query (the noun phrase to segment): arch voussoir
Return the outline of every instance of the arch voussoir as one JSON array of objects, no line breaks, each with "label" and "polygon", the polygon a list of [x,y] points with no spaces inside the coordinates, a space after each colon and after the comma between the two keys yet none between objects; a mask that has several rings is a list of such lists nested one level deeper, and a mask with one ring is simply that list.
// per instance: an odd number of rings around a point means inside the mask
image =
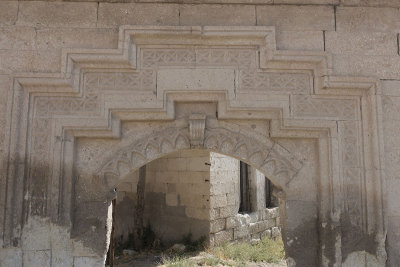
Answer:
[{"label": "arch voussoir", "polygon": [[[269,139],[258,138],[253,135],[247,136],[243,133],[236,132],[229,129],[229,124],[224,123],[224,128],[220,127],[205,127],[204,145],[195,148],[201,149],[205,149],[234,157],[243,161],[259,169],[267,176],[276,183],[276,185],[283,189],[295,176],[297,172],[301,169],[302,163],[298,160],[288,151],[281,148],[280,145]],[[172,127],[168,126],[159,131],[154,132],[142,139],[134,141],[128,148],[123,147],[118,151],[113,153],[109,160],[104,163],[98,174],[103,177],[109,173],[122,178],[136,170],[140,167],[167,154],[181,150],[190,149],[189,132],[188,128]],[[271,147],[265,144],[273,144]],[[275,178],[279,174],[280,179]],[[162,148],[166,146],[167,150]]]}]

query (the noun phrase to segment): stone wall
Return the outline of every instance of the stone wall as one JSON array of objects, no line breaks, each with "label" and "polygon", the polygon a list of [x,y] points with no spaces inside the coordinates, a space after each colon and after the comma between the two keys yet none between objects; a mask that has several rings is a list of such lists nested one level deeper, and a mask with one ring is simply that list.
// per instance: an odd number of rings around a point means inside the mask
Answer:
[{"label": "stone wall", "polygon": [[400,188],[400,169],[399,165],[400,159],[400,141],[398,133],[400,126],[400,119],[398,115],[400,108],[400,81],[396,80],[386,80],[382,82],[382,107],[384,116],[383,125],[383,131],[385,138],[384,146],[385,150],[386,181],[387,195],[387,210],[388,216],[387,221],[388,225],[387,242],[387,250],[389,257],[388,266],[395,266],[399,264],[400,260],[400,254],[399,250],[400,246],[400,197],[398,193]]},{"label": "stone wall", "polygon": [[[118,60],[102,57],[96,64],[94,58],[68,58],[69,49],[81,49],[78,54],[91,53],[105,53],[103,49],[117,49],[120,25],[181,26],[274,26],[273,37],[269,42],[268,55],[284,50],[277,58],[263,58],[273,61],[260,71],[271,70],[277,72],[287,70],[312,76],[312,88],[307,92],[291,87],[292,82],[279,77],[277,85],[269,82],[270,87],[252,88],[243,92],[235,91],[226,102],[230,109],[235,106],[247,116],[224,115],[228,118],[259,120],[260,116],[253,110],[261,107],[269,110],[278,109],[282,113],[266,116],[272,128],[263,131],[268,138],[285,137],[302,141],[310,139],[317,140],[312,159],[303,159],[309,150],[287,142],[284,147],[304,164],[290,188],[286,192],[289,197],[286,202],[283,228],[312,237],[312,243],[321,241],[319,262],[325,266],[335,263],[350,266],[362,265],[378,256],[381,265],[388,253],[387,266],[396,266],[399,261],[400,238],[398,234],[400,216],[397,204],[400,203],[398,168],[398,112],[400,84],[399,35],[399,0],[259,0],[255,1],[235,0],[171,1],[167,3],[146,0],[117,2],[111,1],[0,1],[0,137],[0,248],[1,265],[20,266],[33,262],[39,266],[58,266],[62,258],[67,266],[90,266],[90,260],[98,261],[106,242],[77,241],[75,235],[70,236],[73,219],[84,217],[92,222],[80,225],[83,230],[77,234],[106,235],[98,229],[105,229],[108,206],[97,188],[103,186],[98,180],[84,179],[79,171],[72,171],[65,177],[73,177],[63,181],[60,169],[76,166],[96,172],[96,148],[123,136],[110,121],[102,122],[103,118],[133,118],[121,116],[107,116],[108,108],[101,109],[97,115],[78,113],[94,103],[75,103],[61,100],[81,97],[83,89],[76,80],[70,81],[69,64],[80,63],[79,68],[70,67],[77,72],[94,67],[132,71],[131,58],[116,66]],[[43,237],[55,229],[66,232],[65,241],[49,239],[44,247],[26,247],[21,242],[22,233],[29,231]],[[126,102],[116,98],[115,111],[125,104],[135,102],[135,112],[151,105],[149,112],[134,119],[150,118],[165,103],[154,103],[152,96],[143,96],[135,91],[135,96],[142,97],[136,102],[125,96]],[[34,120],[38,107],[32,102],[40,94],[53,102],[38,122]],[[367,236],[366,240],[354,244],[351,238],[340,240],[342,229],[344,237],[354,222],[362,231],[357,236]],[[78,145],[74,148],[79,137],[99,138],[87,153]],[[80,115],[86,118],[78,130],[65,133]],[[318,178],[328,174],[333,176],[328,185],[321,183]],[[286,246],[286,251],[291,255],[305,245],[300,243],[296,248]],[[173,112],[169,111],[155,120],[171,120]],[[103,95],[92,98],[113,102],[113,97]],[[59,192],[70,181],[75,188]],[[75,192],[76,199],[59,200],[63,197],[74,195],[70,192]],[[354,101],[356,109],[346,108],[346,103]],[[325,206],[333,209],[327,216],[322,210]],[[287,242],[301,235],[289,234]],[[332,187],[334,199],[325,191]],[[30,139],[37,128],[44,130]],[[297,223],[304,220],[307,231]],[[370,140],[377,130],[379,139]],[[326,140],[330,144],[327,149],[322,143]],[[89,197],[89,193],[97,196],[96,201]],[[29,228],[37,223],[44,227]],[[329,77],[322,83],[319,77]],[[93,136],[89,130],[99,130]],[[330,132],[326,137],[320,130]],[[65,248],[56,249],[61,242]],[[56,251],[67,251],[63,256]],[[364,89],[373,83],[373,89]],[[79,246],[91,248],[82,251]],[[355,218],[353,222],[343,216]],[[101,216],[91,211],[103,212]],[[265,96],[263,89],[270,89]],[[44,79],[32,81],[32,77]],[[311,175],[304,169],[312,169]],[[343,247],[334,241],[339,239]],[[357,85],[348,85],[356,80]],[[78,214],[69,214],[72,209]]]},{"label": "stone wall", "polygon": [[137,215],[135,210],[137,203],[137,187],[139,176],[139,171],[135,171],[123,182],[117,186],[117,191],[116,206],[112,208],[114,208],[115,217],[114,232],[114,241],[118,244],[122,245],[130,242],[132,237],[135,230],[135,218]]},{"label": "stone wall", "polygon": [[261,174],[258,170],[249,166],[249,172],[251,204],[251,211],[245,213],[239,214],[240,196],[240,185],[239,181],[240,173],[240,162],[239,160],[216,153],[210,152],[210,159],[211,163],[210,170],[210,175],[211,189],[210,194],[211,212],[210,245],[219,245],[226,242],[242,240],[259,239],[264,237],[275,238],[280,237],[279,220],[279,208],[266,208],[265,199],[265,184],[259,181],[265,181],[265,176]]},{"label": "stone wall", "polygon": [[185,235],[192,234],[193,240],[197,240],[203,236],[207,238],[209,231],[209,211],[210,205],[209,200],[210,182],[209,151],[182,151],[154,161],[147,165],[146,187],[144,224],[150,224],[157,235],[164,244],[169,245],[175,242],[180,242]]},{"label": "stone wall", "polygon": [[[252,209],[249,213],[243,214],[238,213],[240,201],[239,174],[239,160],[220,154],[203,150],[185,150],[165,156],[146,165],[145,206],[143,221],[145,226],[150,225],[156,236],[164,245],[168,246],[175,242],[180,242],[185,235],[192,234],[192,239],[197,240],[203,236],[210,240],[211,246],[234,240],[251,239],[259,239],[266,236],[275,238],[280,234],[279,225],[279,207],[267,209],[265,205],[265,192],[264,183],[265,177],[258,171],[251,167],[250,178],[252,202]],[[117,190],[115,237],[116,241],[122,243],[128,240],[129,234],[133,234],[136,202],[136,190],[138,179],[138,170],[118,185]]]},{"label": "stone wall", "polygon": [[[145,202],[143,222],[144,227],[150,226],[163,245],[168,246],[176,242],[180,242],[184,236],[191,234],[194,241],[204,236],[208,237],[210,224],[209,221],[209,203],[210,181],[209,152],[205,150],[189,150],[177,152],[156,160],[146,165]],[[138,170],[117,187],[116,226],[115,236],[117,241],[127,241],[129,234],[133,233],[135,210],[137,202],[137,194]]]}]

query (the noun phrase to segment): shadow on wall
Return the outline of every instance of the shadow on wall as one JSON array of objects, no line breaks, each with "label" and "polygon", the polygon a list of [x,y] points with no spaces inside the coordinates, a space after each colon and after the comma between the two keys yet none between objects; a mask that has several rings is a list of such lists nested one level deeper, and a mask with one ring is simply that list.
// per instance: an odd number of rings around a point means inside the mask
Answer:
[{"label": "shadow on wall", "polygon": [[[269,180],[255,169],[231,157],[204,150],[183,150],[156,160],[144,166],[145,177],[141,177],[140,170],[130,174],[117,188],[117,196],[115,210],[115,226],[113,237],[116,253],[120,253],[123,248],[143,249],[145,247],[168,247],[189,237],[193,240],[200,240],[205,237],[208,245],[212,246],[235,240],[250,239],[259,239],[263,237],[280,237],[279,218],[278,198],[271,196],[273,187]],[[239,208],[243,206],[247,206],[247,211]]]}]

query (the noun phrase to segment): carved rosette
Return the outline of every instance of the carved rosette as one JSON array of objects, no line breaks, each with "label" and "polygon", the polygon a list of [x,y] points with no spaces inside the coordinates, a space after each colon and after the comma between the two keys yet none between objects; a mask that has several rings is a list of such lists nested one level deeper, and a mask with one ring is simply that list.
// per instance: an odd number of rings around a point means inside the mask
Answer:
[{"label": "carved rosette", "polygon": [[189,129],[190,143],[191,147],[201,147],[205,144],[204,143],[205,123],[206,115],[202,114],[193,114],[189,116]]}]

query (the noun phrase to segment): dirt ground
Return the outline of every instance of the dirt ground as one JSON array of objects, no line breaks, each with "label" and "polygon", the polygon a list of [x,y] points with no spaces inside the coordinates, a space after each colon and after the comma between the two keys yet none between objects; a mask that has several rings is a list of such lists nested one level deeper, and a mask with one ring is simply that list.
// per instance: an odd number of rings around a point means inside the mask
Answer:
[{"label": "dirt ground", "polygon": [[[157,253],[151,253],[147,254],[143,254],[134,256],[123,256],[115,261],[114,267],[165,267],[165,265],[161,264],[162,260],[161,254]],[[286,263],[283,260],[280,264],[264,263],[256,263],[250,262],[245,266],[252,267],[287,267]],[[202,252],[197,255],[192,256],[189,258],[195,260],[200,260],[201,258],[208,257],[213,257],[209,253]],[[231,267],[235,266],[234,262],[230,265],[223,265],[221,264],[213,266],[226,267],[230,266]],[[210,265],[198,265],[201,266],[210,267]]]}]

